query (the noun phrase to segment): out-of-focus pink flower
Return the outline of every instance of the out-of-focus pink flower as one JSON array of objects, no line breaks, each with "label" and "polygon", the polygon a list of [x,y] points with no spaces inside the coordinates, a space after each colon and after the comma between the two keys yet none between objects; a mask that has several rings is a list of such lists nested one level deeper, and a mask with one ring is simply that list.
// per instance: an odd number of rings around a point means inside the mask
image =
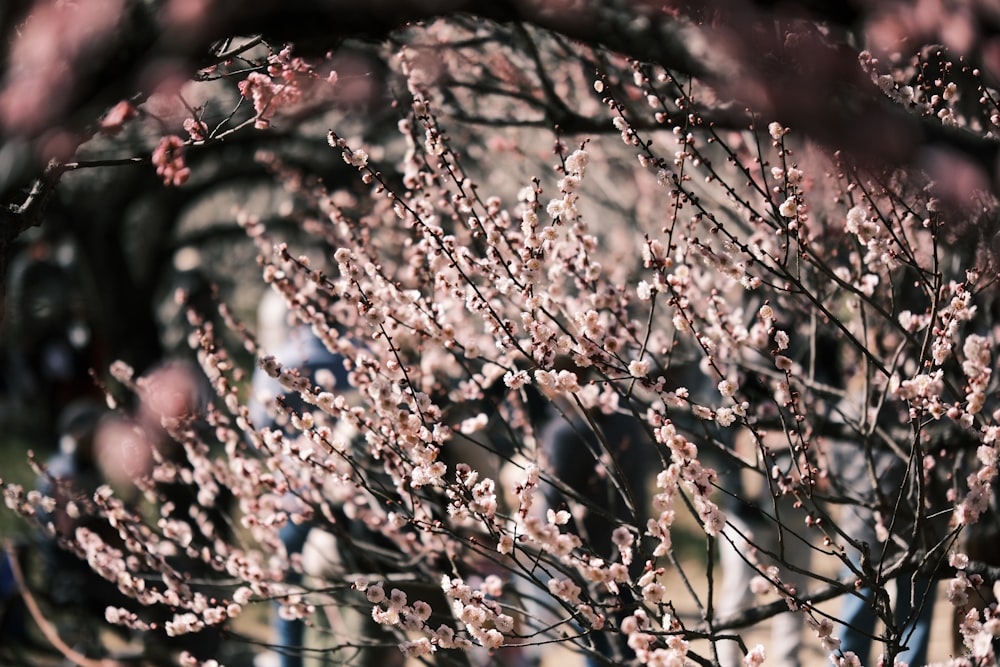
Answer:
[{"label": "out-of-focus pink flower", "polygon": [[200,24],[205,22],[210,8],[208,0],[170,0],[164,12],[165,23],[176,30],[189,30],[202,28]]},{"label": "out-of-focus pink flower", "polygon": [[13,133],[34,134],[51,127],[73,98],[74,76],[78,74],[79,64],[87,59],[100,60],[101,53],[113,41],[107,38],[119,26],[124,10],[123,0],[82,0],[72,3],[51,0],[37,4],[11,48],[6,84],[0,91],[0,126]]},{"label": "out-of-focus pink flower", "polygon": [[97,434],[96,445],[98,464],[109,482],[113,484],[127,484],[137,478],[150,472],[152,465],[151,445],[137,425],[124,419],[113,418],[103,423]]},{"label": "out-of-focus pink flower", "polygon": [[110,136],[114,136],[120,133],[126,122],[134,118],[138,115],[138,111],[130,102],[123,100],[114,106],[102,119],[100,123],[100,129],[102,133]]},{"label": "out-of-focus pink flower", "polygon": [[175,420],[195,415],[201,409],[202,391],[199,381],[192,368],[183,363],[173,363],[165,365],[139,381],[140,391],[142,399],[142,415],[149,425],[156,426],[164,419]]}]

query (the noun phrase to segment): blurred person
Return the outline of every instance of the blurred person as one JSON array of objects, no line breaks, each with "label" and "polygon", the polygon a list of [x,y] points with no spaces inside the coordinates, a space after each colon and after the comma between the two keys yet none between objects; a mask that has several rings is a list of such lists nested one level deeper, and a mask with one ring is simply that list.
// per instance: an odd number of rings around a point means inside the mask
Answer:
[{"label": "blurred person", "polygon": [[78,643],[79,651],[96,656],[101,650],[96,625],[77,622],[93,614],[103,619],[105,607],[112,605],[122,607],[132,606],[129,599],[118,590],[117,586],[94,572],[76,546],[76,533],[82,527],[96,533],[108,544],[116,544],[120,541],[117,531],[110,527],[93,506],[94,492],[107,481],[98,463],[95,434],[106,412],[101,405],[88,399],[81,399],[70,403],[64,408],[57,422],[59,436],[58,451],[45,464],[36,483],[37,489],[46,497],[55,500],[51,510],[46,504],[39,508],[38,518],[42,531],[39,537],[39,549],[46,598],[59,610],[72,610],[75,615],[72,631],[79,636],[69,638]]},{"label": "blurred person", "polygon": [[45,580],[52,584],[50,594],[55,603],[68,606],[81,603],[88,590],[83,582],[94,575],[84,561],[65,549],[67,541],[72,541],[76,528],[83,526],[98,528],[98,519],[89,516],[84,506],[90,503],[95,491],[105,480],[97,461],[94,436],[102,411],[99,405],[87,399],[69,404],[59,417],[57,428],[59,433],[58,450],[45,464],[35,486],[43,495],[56,500],[54,510],[39,512],[39,518],[45,532],[41,537],[41,549]]},{"label": "blurred person", "polygon": [[23,645],[28,641],[28,637],[26,621],[26,611],[18,583],[14,575],[14,565],[11,559],[19,557],[20,553],[12,549],[13,553],[9,552],[5,548],[0,554],[0,647],[6,646]]},{"label": "blurred person", "polygon": [[[497,514],[509,516],[517,511],[520,501],[513,492],[528,462],[524,455],[525,449],[534,447],[534,437],[530,438],[532,445],[528,445],[523,429],[527,428],[540,436],[542,428],[552,420],[548,401],[535,385],[527,384],[514,393],[499,377],[483,389],[479,398],[454,400],[447,390],[454,387],[452,379],[442,377],[438,387],[439,393],[432,398],[433,404],[445,407],[443,420],[455,433],[442,449],[438,458],[459,476],[463,470],[474,471],[481,483],[487,479],[493,480],[497,489],[506,489],[507,493],[497,493]],[[517,566],[498,554],[492,554],[477,561],[472,561],[463,575],[472,586],[492,576],[504,580],[502,599],[514,621],[514,635],[530,635],[532,628],[544,625],[552,616],[552,610],[538,604],[529,577],[516,576]],[[545,647],[527,641],[520,644],[505,644],[501,650],[491,650],[481,646],[475,646],[469,654],[471,664],[495,667],[524,667],[537,666],[545,661]],[[480,543],[493,539],[484,523],[476,527],[468,527],[467,539]],[[441,599],[434,607],[449,611],[440,615],[445,623],[453,620],[448,601]],[[424,598],[428,602],[438,599],[437,592]]]},{"label": "blurred person", "polygon": [[[875,452],[873,464],[880,488],[878,493],[870,481],[866,460],[855,443],[839,442],[833,446],[839,480],[847,488],[854,490],[856,504],[846,505],[839,515],[838,526],[844,533],[869,550],[872,557],[879,559],[871,564],[878,570],[887,553],[898,555],[898,550],[885,543],[885,536],[880,537],[882,519],[873,508],[879,495],[892,499],[902,486],[906,462],[895,455],[883,452]],[[937,584],[932,578],[920,576],[911,570],[895,579],[896,591],[893,607],[893,620],[902,633],[901,642],[907,648],[895,656],[895,660],[915,666],[926,664]],[[861,587],[845,596],[838,618],[842,624],[840,652],[852,652],[866,665],[870,659],[873,639],[872,635],[879,619],[875,611],[874,591],[868,587]],[[894,532],[901,536],[907,532],[905,520],[897,522],[893,518]],[[860,566],[863,556],[857,549],[849,548],[854,566]],[[843,575],[850,576],[850,570],[845,568]]]},{"label": "blurred person", "polygon": [[[833,438],[826,445],[833,495],[844,501],[837,524],[841,532],[863,548],[867,554],[848,544],[851,561],[855,568],[869,566],[879,573],[882,563],[891,562],[910,549],[923,550],[929,555],[938,539],[945,534],[943,513],[925,506],[921,522],[914,528],[919,513],[913,495],[917,488],[908,475],[909,463],[887,443],[873,442],[868,446],[854,439]],[[901,633],[900,642],[905,648],[894,659],[915,666],[926,664],[937,587],[934,579],[918,574],[914,567],[896,577],[892,612],[895,625]],[[870,659],[874,630],[879,620],[874,591],[864,585],[845,595],[838,617],[840,621],[841,653],[853,653],[866,665]],[[832,422],[858,423],[861,417],[858,403],[863,397],[849,390]],[[925,480],[924,487],[928,501],[932,506],[944,500],[944,491]],[[845,566],[841,577],[854,577],[851,568]],[[907,540],[914,533],[919,541],[911,545]],[[898,440],[904,443],[908,434],[898,432]]]},{"label": "blurred person", "polygon": [[[230,533],[229,512],[232,496],[230,491],[216,482],[207,457],[208,452],[187,451],[184,441],[191,439],[184,432],[204,430],[203,437],[192,438],[199,443],[212,442],[212,434],[204,420],[213,395],[209,381],[199,366],[190,360],[178,358],[166,360],[154,366],[136,381],[141,401],[135,413],[135,418],[147,440],[152,467],[160,466],[165,473],[159,476],[156,487],[160,498],[160,507],[169,507],[171,518],[190,524],[192,536],[190,547],[197,549],[206,547],[213,551],[221,551]],[[193,483],[185,480],[185,471],[190,472]],[[196,567],[204,566],[196,559],[191,559]]]},{"label": "blurred person", "polygon": [[[799,535],[794,527],[804,525],[802,509],[796,508],[796,498],[792,495],[776,495],[767,479],[756,479],[757,489],[739,482],[741,490],[739,495],[728,496],[727,509],[727,523],[718,541],[722,580],[715,607],[717,618],[728,618],[754,606],[756,597],[754,579],[762,574],[762,570],[771,566],[778,567],[781,584],[804,594],[809,578],[799,570],[808,571],[812,546]],[[790,611],[778,614],[771,620],[770,643],[767,650],[768,664],[784,667],[799,667],[805,619],[802,613]],[[720,667],[740,667],[743,663],[743,656],[737,641],[723,640],[716,643]],[[778,456],[765,462],[785,470],[790,467],[789,456]],[[720,487],[730,490],[725,481],[720,474]]]},{"label": "blurred person", "polygon": [[[635,416],[618,412],[607,414],[595,409],[589,417],[601,432],[596,434],[588,419],[575,415],[567,419],[559,415],[553,417],[542,431],[541,440],[553,476],[574,492],[573,498],[568,498],[554,485],[547,485],[545,494],[548,507],[558,509],[570,502],[588,502],[581,521],[575,521],[576,531],[588,548],[601,558],[612,560],[618,555],[612,540],[613,530],[620,525],[645,525],[643,518],[647,503],[646,483],[650,467],[649,453],[653,450],[651,439]],[[625,493],[629,493],[629,501],[608,477],[620,469]],[[607,461],[601,440],[609,443],[612,462]]]},{"label": "blurred person", "polygon": [[[10,310],[5,337],[10,349],[5,352],[6,379],[10,384],[9,391],[21,410],[36,417],[31,423],[48,429],[57,424],[62,409],[80,397],[100,398],[89,372],[103,364],[99,341],[86,312],[85,279],[78,258],[78,248],[69,240],[51,240],[43,236],[32,241],[12,259],[9,278]],[[43,436],[50,438],[61,435],[48,430]]]},{"label": "blurred person", "polygon": [[[211,442],[210,434],[199,435],[198,431],[209,428],[205,420],[212,394],[208,380],[197,365],[186,359],[169,359],[158,363],[134,380],[133,387],[139,400],[131,409],[117,412],[102,421],[96,436],[97,456],[99,466],[118,496],[128,500],[142,495],[154,501],[143,506],[155,515],[148,519],[149,524],[160,526],[171,521],[170,531],[163,529],[164,537],[177,545],[164,559],[167,566],[193,581],[208,581],[214,571],[205,554],[224,553],[231,532],[229,515],[232,492],[217,482],[204,442]],[[158,651],[185,650],[200,661],[215,658],[222,646],[222,628],[211,624],[199,631],[169,636],[165,626],[177,610],[166,605],[154,605],[141,608],[142,620],[157,627],[143,635],[147,655],[155,656]],[[160,571],[145,571],[147,589],[166,587]],[[199,582],[190,586],[210,597],[217,593]]]},{"label": "blurred person", "polygon": [[[539,441],[548,464],[548,472],[568,493],[551,483],[543,485],[545,504],[551,510],[570,509],[570,530],[580,537],[586,549],[609,563],[619,556],[612,535],[619,526],[645,526],[648,508],[647,488],[655,446],[641,421],[623,407],[609,410],[594,407],[581,414],[574,403],[567,401],[560,395],[552,395],[556,407],[542,429]],[[617,635],[620,641],[613,643],[606,632],[592,632],[594,649],[606,659],[625,660],[635,657],[623,634]],[[588,380],[588,372],[564,358],[556,361],[556,368],[575,372],[581,386]],[[618,621],[628,615],[634,602],[627,588],[620,595]],[[636,558],[631,567],[632,577],[639,576],[643,564]],[[600,665],[606,662],[588,653],[587,665]]]},{"label": "blurred person", "polygon": [[[671,421],[677,430],[698,445],[698,457],[702,465],[716,472],[715,484],[721,494],[720,504],[728,521],[716,540],[721,576],[714,579],[718,584],[713,594],[713,609],[717,620],[728,619],[757,605],[753,581],[765,567],[779,566],[781,582],[803,592],[808,579],[782,564],[805,568],[809,564],[810,545],[789,530],[780,530],[778,520],[784,525],[802,525],[799,519],[788,519],[795,510],[795,498],[784,496],[775,497],[768,480],[760,476],[752,480],[744,471],[763,469],[754,460],[759,453],[755,444],[748,440],[749,433],[736,423],[726,426],[697,417],[689,410],[676,410],[671,413]],[[703,358],[697,363],[695,354],[686,359],[676,350],[666,378],[673,389],[684,387],[691,404],[708,406],[717,403],[719,396],[717,371]],[[774,616],[767,663],[786,667],[798,667],[805,621],[801,614],[789,612]],[[721,667],[740,667],[743,663],[743,656],[738,641],[725,639],[714,644]],[[768,389],[761,378],[751,374],[743,378],[740,387],[741,396],[766,403]],[[780,455],[781,443],[775,443],[775,450],[763,470],[777,464],[783,471],[790,468],[790,457]]]},{"label": "blurred person", "polygon": [[[291,323],[290,314],[283,297],[275,291],[267,290],[258,307],[258,340],[264,352],[274,356],[284,369],[295,369],[315,386],[323,379],[333,390],[343,393],[351,390],[344,356],[330,351],[307,325]],[[256,429],[277,428],[292,438],[295,434],[288,427],[288,411],[300,413],[307,408],[299,394],[286,390],[278,380],[257,367],[252,375],[249,405],[250,420]],[[285,618],[277,608],[273,615],[272,625],[279,648],[277,662],[282,667],[303,667],[302,651],[305,637],[305,622],[299,619]],[[286,571],[284,583],[294,588],[303,584],[302,570],[293,562],[301,556],[313,526],[312,522],[288,519],[279,531],[279,538],[292,564]],[[300,514],[307,508],[296,492],[296,480],[288,480],[290,491],[283,497],[283,507],[289,515]]]}]

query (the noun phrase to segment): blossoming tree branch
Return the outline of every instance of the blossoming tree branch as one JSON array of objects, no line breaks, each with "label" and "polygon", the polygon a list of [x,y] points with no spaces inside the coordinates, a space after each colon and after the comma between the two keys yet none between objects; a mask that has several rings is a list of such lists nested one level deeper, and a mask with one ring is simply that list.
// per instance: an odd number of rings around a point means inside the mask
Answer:
[{"label": "blossoming tree branch", "polygon": [[[1000,627],[996,605],[995,496],[1000,410],[992,369],[998,343],[996,135],[1000,122],[998,15],[985,4],[801,3],[557,3],[318,2],[301,9],[269,3],[81,1],[14,3],[0,15],[8,39],[0,91],[0,171],[5,261],[81,182],[108,189],[135,172],[156,202],[177,204],[156,237],[173,245],[159,272],[208,247],[217,227],[194,227],[189,213],[214,194],[225,201],[226,244],[253,249],[253,284],[235,285],[205,261],[206,290],[180,286],[165,300],[185,321],[178,347],[209,391],[171,365],[153,366],[112,348],[112,362],[92,370],[109,408],[94,432],[107,482],[86,493],[62,492],[44,461],[32,460],[47,488],[4,487],[5,505],[87,563],[117,596],[100,610],[106,622],[165,645],[182,665],[212,664],[217,644],[184,643],[186,636],[244,640],[239,620],[252,605],[309,628],[295,646],[266,637],[280,652],[368,662],[419,659],[436,664],[519,664],[559,645],[596,664],[786,664],[782,651],[815,651],[836,665],[927,661],[926,633],[939,587],[951,613],[932,618],[949,635],[951,665],[993,664]],[[335,362],[318,371],[282,356],[256,311],[236,304],[246,292],[277,299],[285,341],[302,332]],[[230,201],[218,193],[251,175],[254,193]],[[63,531],[52,516],[99,520]],[[304,527],[304,547],[282,537],[288,527]],[[789,631],[760,638],[764,620]],[[262,398],[257,378],[278,388]]]}]

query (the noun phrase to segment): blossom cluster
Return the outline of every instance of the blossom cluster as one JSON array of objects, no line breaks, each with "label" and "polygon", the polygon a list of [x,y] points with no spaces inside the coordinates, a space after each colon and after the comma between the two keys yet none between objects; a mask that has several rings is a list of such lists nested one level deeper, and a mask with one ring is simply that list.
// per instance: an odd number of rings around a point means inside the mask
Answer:
[{"label": "blossom cluster", "polygon": [[161,139],[159,143],[152,153],[152,163],[156,167],[156,171],[166,185],[179,186],[184,184],[190,177],[191,172],[185,161],[185,144],[182,138],[175,135],[170,135]]},{"label": "blossom cluster", "polygon": [[320,84],[331,86],[337,82],[337,71],[331,70],[324,76],[319,65],[294,55],[289,45],[278,52],[269,54],[264,69],[252,72],[238,84],[239,91],[243,97],[252,101],[255,113],[254,124],[257,129],[266,129],[270,127],[276,113],[289,111],[305,102],[309,97],[318,95],[317,90]]},{"label": "blossom cluster", "polygon": [[[297,255],[272,224],[243,209],[236,219],[256,249],[264,288],[280,296],[292,321],[343,361],[347,386],[329,370],[312,373],[281,360],[224,304],[210,314],[179,293],[190,331],[188,346],[211,395],[202,400],[177,368],[146,377],[116,363],[113,383],[136,394],[140,408],[118,410],[104,435],[121,452],[139,452],[126,494],[107,485],[71,501],[9,485],[6,506],[35,521],[61,507],[75,519],[90,505],[109,533],[79,528],[61,540],[137,605],[105,609],[107,622],[178,638],[235,621],[250,603],[276,601],[281,619],[309,620],[327,603],[359,608],[412,659],[447,651],[495,653],[562,640],[596,652],[595,632],[621,637],[640,665],[675,665],[707,660],[722,633],[706,615],[693,622],[677,608],[714,609],[713,596],[669,581],[724,577],[705,550],[734,545],[732,507],[758,512],[763,523],[813,548],[810,584],[834,586],[825,573],[832,563],[869,588],[884,590],[895,573],[927,564],[990,513],[997,472],[1000,409],[992,366],[998,332],[989,304],[985,259],[948,240],[947,214],[923,176],[892,174],[893,188],[841,155],[827,156],[783,123],[750,117],[747,129],[722,130],[705,118],[712,90],[639,63],[621,62],[590,87],[613,141],[554,139],[529,176],[472,163],[457,147],[435,87],[441,64],[418,49],[402,49],[394,61],[407,86],[396,138],[388,147],[363,146],[331,129],[318,147],[346,163],[357,197],[262,152],[257,158],[288,191],[313,247]],[[835,623],[817,612],[807,591],[788,583],[790,560],[747,533],[750,590],[779,595],[783,612],[798,614],[836,664],[857,665],[859,657],[841,651]],[[310,85],[324,82],[318,68],[284,49],[238,83],[260,130],[303,103]],[[985,661],[1000,627],[993,607],[978,605],[970,592],[982,582],[960,568],[947,587],[969,655]],[[841,507],[867,513],[879,543],[906,543],[943,503],[943,534],[885,555],[877,567],[858,568],[849,551],[863,546],[839,526]],[[875,86],[902,105],[925,105],[947,125],[958,123],[957,92],[947,81],[938,100],[877,70],[871,54],[861,59]],[[580,438],[574,472],[603,490],[595,496],[561,475],[549,428],[568,424]],[[289,523],[327,534],[335,546],[325,560],[287,551],[278,534]],[[170,134],[152,158],[165,183],[178,186],[189,178],[182,139]],[[252,371],[276,380],[283,395],[271,399],[268,423],[253,423],[246,384]],[[883,454],[905,468],[899,487],[859,498],[849,492],[878,477]],[[852,479],[834,451],[845,441],[869,467]],[[628,419],[641,439],[600,428],[611,417]],[[191,142],[213,140],[206,124],[191,120]],[[605,519],[609,535],[587,535],[588,519]],[[743,664],[765,665],[765,648],[757,645]],[[787,501],[806,518],[793,521],[778,509]],[[207,596],[194,582],[204,579],[224,592]],[[284,583],[289,570],[307,575],[303,585]],[[898,507],[914,507],[915,519],[888,514]],[[626,469],[641,460],[638,484]],[[698,558],[683,554],[695,540]]]}]

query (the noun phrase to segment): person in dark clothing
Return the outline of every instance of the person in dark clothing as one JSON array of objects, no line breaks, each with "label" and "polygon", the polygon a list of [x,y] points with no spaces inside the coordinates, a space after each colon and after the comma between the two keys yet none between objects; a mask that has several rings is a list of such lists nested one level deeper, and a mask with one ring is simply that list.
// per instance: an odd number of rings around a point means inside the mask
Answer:
[{"label": "person in dark clothing", "polygon": [[98,465],[95,443],[95,432],[105,411],[99,404],[86,398],[70,403],[62,412],[56,426],[60,435],[58,452],[47,461],[35,485],[43,496],[55,500],[54,509],[48,510],[46,505],[39,507],[38,517],[41,528],[38,543],[46,598],[59,610],[73,610],[75,639],[84,652],[100,652],[96,625],[78,622],[93,614],[102,619],[107,606],[128,607],[131,601],[118,590],[117,586],[96,573],[74,547],[78,529],[90,529],[108,543],[115,544],[119,535],[93,510],[93,494],[106,480]]},{"label": "person in dark clothing", "polygon": [[[644,515],[647,507],[646,481],[652,449],[651,439],[634,416],[620,413],[606,414],[595,410],[589,415],[600,434],[582,417],[552,419],[543,430],[541,439],[554,477],[574,493],[569,499],[585,503],[586,513],[581,522],[575,526],[576,532],[590,549],[600,558],[611,559],[617,556],[611,533],[620,525],[645,525]],[[548,507],[558,508],[566,503],[567,498],[559,488],[551,484],[544,487]]]},{"label": "person in dark clothing", "polygon": [[[97,463],[94,444],[94,432],[101,413],[99,406],[88,400],[69,404],[60,417],[58,430],[61,434],[57,453],[47,461],[36,486],[43,495],[56,500],[56,508],[51,511],[40,510],[39,517],[43,530],[40,543],[45,580],[51,585],[48,594],[56,604],[69,606],[85,603],[91,595],[95,579],[100,579],[90,568],[85,561],[66,548],[66,541],[73,541],[75,531],[82,526],[100,530],[101,521],[89,518],[86,507],[98,487],[105,481]],[[74,506],[77,510],[67,510],[67,502]]]},{"label": "person in dark clothing", "polygon": [[[540,441],[553,479],[560,483],[543,485],[543,491],[548,509],[569,509],[574,516],[569,527],[582,540],[584,549],[609,562],[619,557],[613,536],[618,526],[645,526],[648,512],[647,485],[654,445],[639,419],[622,408],[611,412],[594,407],[581,414],[572,405],[564,413],[555,415],[543,428]],[[619,642],[613,644],[606,632],[592,634],[595,650],[607,659],[620,660],[635,656],[622,634]],[[629,613],[632,599],[626,588],[618,597],[619,622]],[[631,566],[632,577],[640,575],[642,562],[636,558]],[[604,664],[597,656],[588,655],[588,665]],[[583,373],[577,372],[582,383]]]},{"label": "person in dark clothing", "polygon": [[[295,369],[315,387],[320,373],[328,373],[333,385],[332,389],[342,393],[351,390],[344,356],[329,351],[319,338],[306,325],[288,326],[287,310],[281,297],[276,292],[268,292],[260,305],[258,316],[260,335],[266,353],[272,354],[285,369]],[[297,393],[285,389],[277,378],[272,377],[258,367],[252,376],[249,408],[251,421],[255,428],[278,428],[286,431],[288,436],[295,436],[286,428],[288,411],[299,413],[308,408]],[[277,641],[281,648],[279,662],[282,667],[302,667],[303,661],[300,651],[305,639],[305,623],[299,619],[286,619],[276,612],[273,623]],[[309,522],[297,522],[289,520],[280,530],[279,537],[289,557],[302,553],[313,524]],[[287,509],[291,512],[303,509],[295,489],[295,480],[288,480],[290,491],[285,498]],[[286,573],[284,583],[294,587],[303,583],[303,574],[292,567]]]},{"label": "person in dark clothing", "polygon": [[14,572],[12,558],[17,557],[4,550],[0,552],[0,646],[9,645],[20,645],[27,641],[26,611],[24,604]]}]

